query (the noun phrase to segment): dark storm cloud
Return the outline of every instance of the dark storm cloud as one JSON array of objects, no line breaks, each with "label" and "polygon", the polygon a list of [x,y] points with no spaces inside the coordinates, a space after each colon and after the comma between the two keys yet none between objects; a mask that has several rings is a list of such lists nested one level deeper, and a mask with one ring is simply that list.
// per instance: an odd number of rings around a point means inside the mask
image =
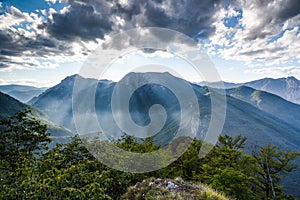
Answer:
[{"label": "dark storm cloud", "polygon": [[0,67],[1,69],[6,68],[9,66],[3,63],[0,63]]},{"label": "dark storm cloud", "polygon": [[[9,66],[11,64],[18,64],[22,65],[24,63],[15,62],[15,56],[19,58],[23,56],[33,57],[42,57],[52,55],[72,55],[73,53],[71,48],[64,44],[59,44],[55,39],[46,37],[47,36],[37,35],[35,39],[30,38],[26,38],[25,36],[9,30],[0,30],[0,62],[1,68]],[[31,63],[26,63],[29,65]]]},{"label": "dark storm cloud", "polygon": [[283,1],[281,8],[278,13],[277,17],[280,22],[286,21],[287,19],[291,18],[300,14],[300,1],[298,0],[285,0],[287,1]]},{"label": "dark storm cloud", "polygon": [[188,36],[195,37],[200,33],[199,36],[206,37],[212,33],[213,33],[216,28],[212,26],[213,18],[214,14],[221,8],[225,5],[225,1],[217,0],[206,0],[202,1],[196,0],[175,0],[177,1],[169,0],[151,1],[145,0],[129,0],[128,5],[117,4],[114,12],[118,15],[122,16],[126,21],[127,28],[138,26],[143,27],[147,26],[168,28],[187,34]]},{"label": "dark storm cloud", "polygon": [[282,24],[296,16],[300,14],[300,0],[284,0],[286,1],[271,0],[267,1],[263,0],[254,0],[250,1],[242,0],[236,0],[232,2],[234,6],[243,10],[243,11],[247,10],[255,13],[259,13],[258,17],[251,22],[254,26],[247,30],[248,32],[246,39],[251,40],[266,38],[278,33],[278,30]]},{"label": "dark storm cloud", "polygon": [[[19,28],[19,23],[32,23],[34,19],[27,13],[23,13],[15,7],[8,7],[4,9],[7,11],[2,15],[0,15],[0,25],[2,25],[0,29],[0,64],[1,68],[8,67],[12,65],[29,66],[36,66],[37,63],[29,59],[22,60],[22,58],[29,57],[44,57],[52,55],[71,55],[73,54],[71,46],[66,43],[60,42],[56,40],[56,39],[45,34],[42,35],[37,33],[36,30],[30,30],[33,35],[29,36],[25,36],[25,31],[29,31],[20,27]],[[13,24],[13,28],[11,27]]]},{"label": "dark storm cloud", "polygon": [[13,39],[10,33],[9,35],[7,32],[3,31],[0,30],[0,44],[1,50],[6,50],[4,49],[10,46],[10,43]]},{"label": "dark storm cloud", "polygon": [[48,55],[52,53],[58,53],[60,52],[58,51],[70,49],[66,46],[60,45],[56,40],[40,35],[37,36],[33,39],[24,37],[24,36],[14,32],[9,31],[5,32],[4,31],[0,32],[0,48],[1,46],[0,53],[1,55],[14,56],[23,55],[25,51],[30,51],[30,53],[34,56],[43,56]]},{"label": "dark storm cloud", "polygon": [[[14,62],[14,57],[27,56],[34,56],[41,57],[51,55],[74,55],[72,46],[73,42],[88,41],[102,38],[107,34],[119,32],[121,30],[127,30],[138,27],[156,27],[169,28],[184,33],[189,36],[195,38],[206,38],[214,33],[216,29],[213,25],[216,19],[215,15],[230,2],[234,7],[242,9],[250,9],[262,14],[251,23],[258,25],[250,28],[246,36],[250,40],[267,37],[276,33],[273,29],[288,20],[300,14],[300,0],[288,0],[282,1],[272,0],[268,1],[262,0],[255,0],[251,1],[241,0],[223,1],[225,0],[128,0],[124,2],[120,0],[70,0],[67,2],[68,8],[62,12],[52,13],[50,17],[38,25],[38,29],[46,34],[38,34],[32,38],[26,37],[18,32],[6,28],[0,29],[0,68]],[[6,9],[6,12],[10,12],[15,18],[25,19],[29,17],[15,8]],[[165,41],[172,38],[165,38],[162,35],[160,38]],[[88,54],[84,50],[81,54]]]},{"label": "dark storm cloud", "polygon": [[62,14],[58,13],[53,13],[53,20],[49,20],[45,25],[48,32],[53,36],[61,40],[73,41],[77,39],[86,40],[93,40],[97,38],[103,38],[104,35],[112,30],[112,22],[110,18],[110,9],[109,4],[104,1],[89,1],[83,2],[73,1],[69,1],[70,8],[67,12]]},{"label": "dark storm cloud", "polygon": [[[18,52],[10,50],[4,49],[2,50],[0,50],[0,55],[9,56],[17,56],[20,54]],[[1,60],[1,56],[0,58]]]},{"label": "dark storm cloud", "polygon": [[[136,0],[130,0],[125,4],[123,4],[117,0],[109,1],[100,0],[78,1],[73,1],[69,1],[69,8],[67,12],[63,13],[57,13],[53,14],[53,19],[44,24],[44,28],[53,36],[61,40],[73,41],[79,39],[84,40],[92,40],[96,38],[103,38],[104,35],[113,31],[117,32],[121,29],[127,29],[139,27],[159,27],[168,28],[182,32],[192,37],[197,36],[200,32],[199,36],[206,37],[214,32],[215,28],[212,25],[214,13],[224,6],[224,1],[220,0],[207,0],[203,1],[195,0]],[[123,19],[126,23],[123,25],[117,25],[116,17]]]},{"label": "dark storm cloud", "polygon": [[[1,54],[7,55],[6,59],[9,59],[8,54],[12,57],[26,55],[30,52],[31,56],[43,56],[51,54],[56,54],[73,55],[72,49],[66,44],[76,41],[85,41],[94,40],[98,38],[103,38],[105,34],[138,27],[143,27],[147,26],[168,28],[185,33],[190,36],[194,37],[200,32],[202,37],[206,37],[214,31],[214,27],[211,24],[214,13],[220,9],[223,5],[221,0],[207,0],[203,1],[195,0],[137,0],[128,0],[128,4],[123,4],[117,0],[106,1],[104,0],[80,0],[82,1],[68,0],[68,8],[64,13],[58,12],[52,14],[51,18],[38,25],[38,29],[46,31],[50,38],[42,35],[38,35],[33,39],[28,38],[16,32],[12,32],[9,30],[0,30],[0,44]],[[10,13],[17,17],[24,17],[23,13],[11,8]],[[124,24],[117,24],[117,17],[124,20]]]}]

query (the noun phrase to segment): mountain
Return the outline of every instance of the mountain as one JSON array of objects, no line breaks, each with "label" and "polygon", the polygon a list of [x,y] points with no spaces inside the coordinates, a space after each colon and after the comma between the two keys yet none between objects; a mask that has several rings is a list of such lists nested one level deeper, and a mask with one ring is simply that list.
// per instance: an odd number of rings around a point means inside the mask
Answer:
[{"label": "mountain", "polygon": [[298,80],[294,77],[289,77],[285,78],[281,78],[277,79],[267,78],[249,82],[248,82],[243,85],[251,87],[257,90],[265,91],[279,96],[291,102],[295,103],[300,104],[300,81]]},{"label": "mountain", "polygon": [[[75,125],[73,121],[72,102],[72,96],[74,83],[76,78],[80,79],[92,85],[97,83],[97,81],[93,79],[84,79],[77,75],[67,77],[63,80],[57,85],[53,87],[48,89],[43,93],[27,102],[34,107],[39,109],[43,111],[48,118],[55,123],[56,123],[73,131],[75,131]],[[101,81],[99,84],[99,88],[103,87],[104,88],[114,82],[108,81]],[[81,97],[84,98],[84,96]]]},{"label": "mountain", "polygon": [[29,100],[45,91],[48,88],[39,88],[30,86],[16,85],[1,85],[0,87],[0,91],[7,94],[24,103],[28,102]]},{"label": "mountain", "polygon": [[[227,105],[225,122],[222,133],[234,136],[241,134],[248,137],[246,151],[250,152],[257,146],[263,146],[269,144],[277,146],[284,150],[291,149],[289,150],[300,151],[300,125],[299,120],[300,106],[287,101],[279,96],[244,86],[239,87],[226,90]],[[113,91],[116,86],[115,82],[104,80],[98,81],[94,79],[87,79],[77,75],[73,75],[64,79],[57,85],[47,90],[32,101],[32,106],[36,107],[44,112],[50,120],[63,127],[76,131],[73,117],[72,96],[74,83],[76,79],[80,81],[80,87],[77,103],[74,107],[78,115],[90,120],[94,109],[96,112],[97,121],[87,120],[87,124],[79,124],[91,132],[95,132],[104,131],[107,137],[118,139],[124,132],[118,128],[112,114],[111,101]],[[174,137],[173,133],[178,129],[181,114],[177,99],[174,93],[167,88],[156,84],[146,84],[134,91],[129,101],[129,106],[130,116],[135,123],[141,126],[145,126],[151,122],[149,115],[149,109],[152,105],[161,104],[165,109],[167,115],[166,119],[166,123],[162,130],[154,137],[154,142],[162,144],[167,144]],[[123,78],[119,84],[125,88],[134,88],[142,80],[156,80],[171,81],[175,88],[180,81],[190,84],[197,97],[200,110],[201,126],[197,136],[198,140],[204,138],[209,126],[211,115],[211,99],[210,94],[215,93],[218,102],[222,97],[218,90],[190,83],[166,73],[130,73]],[[289,187],[289,192],[293,192],[300,184],[300,169],[286,176],[287,182],[293,182],[292,186],[286,183]],[[125,98],[125,94],[120,93],[119,101],[122,103]],[[86,107],[83,106],[85,102],[96,102]],[[295,162],[300,166],[300,158]],[[101,131],[98,127],[98,120],[102,129]],[[95,92],[95,96],[92,95],[88,92]],[[119,114],[125,110],[119,110]]]},{"label": "mountain", "polygon": [[[242,86],[243,97],[238,97],[238,90],[229,90],[227,97],[227,110],[225,123],[223,133],[234,135],[235,134],[242,134],[248,136],[248,142],[252,144],[259,144],[264,145],[270,142],[281,147],[300,150],[299,146],[300,142],[300,132],[299,119],[300,107],[294,104],[290,103],[279,97],[265,92],[259,93],[250,88]],[[77,75],[66,78],[59,84],[49,89],[35,99],[32,105],[45,113],[50,120],[75,132],[75,125],[73,121],[72,96],[73,88],[76,77],[81,80],[83,84],[89,87],[96,84],[95,105],[97,117],[104,119],[102,123],[103,127],[108,127],[105,131],[116,134],[122,132],[117,127],[111,113],[111,96],[116,83],[105,80],[98,81],[93,79],[86,79]],[[168,116],[173,116],[166,119],[169,124],[174,123],[167,128],[176,129],[180,108],[174,94],[163,87],[153,84],[149,84],[142,87],[135,91],[130,101],[130,108],[131,116],[136,123],[142,126],[147,125],[150,121],[148,114],[149,108],[154,104],[162,104],[166,110]],[[211,102],[209,89],[192,83],[191,85],[198,99],[202,123],[199,137],[203,137],[209,125],[211,112]],[[138,79],[149,79],[149,73],[129,73],[124,79],[123,83],[127,87],[135,85]],[[157,79],[162,80],[170,79],[175,84],[179,79],[167,73],[156,73]],[[82,102],[87,102],[92,97],[83,92],[80,96]],[[93,107],[82,109],[81,114],[87,116]],[[95,126],[91,123],[87,125],[92,130]],[[259,98],[264,99],[261,102]]]}]

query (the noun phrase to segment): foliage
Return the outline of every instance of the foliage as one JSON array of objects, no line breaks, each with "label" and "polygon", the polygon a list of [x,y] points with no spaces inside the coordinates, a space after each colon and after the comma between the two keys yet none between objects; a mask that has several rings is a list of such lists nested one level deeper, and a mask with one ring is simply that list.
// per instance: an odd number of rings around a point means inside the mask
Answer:
[{"label": "foliage", "polygon": [[30,111],[26,110],[26,111],[17,113],[8,119],[4,119],[0,120],[0,168],[1,172],[0,178],[1,182],[0,187],[0,196],[4,195],[18,197],[18,198],[22,196],[23,190],[21,190],[21,187],[24,182],[24,178],[31,176],[31,172],[35,170],[37,157],[42,152],[47,149],[46,143],[51,141],[48,134],[46,132],[46,126],[41,124],[37,119],[30,117]]},{"label": "foliage", "polygon": [[[190,199],[196,198],[203,199],[228,199],[219,192],[236,199],[266,199],[273,198],[275,193],[277,199],[293,199],[284,194],[284,189],[279,184],[283,175],[296,168],[291,162],[300,154],[296,152],[284,151],[272,146],[261,147],[252,154],[245,154],[243,150],[247,139],[240,136],[233,138],[227,135],[220,136],[218,144],[202,159],[197,155],[202,145],[209,145],[195,139],[182,156],[173,163],[162,169],[147,173],[128,173],[109,168],[93,157],[76,135],[72,142],[67,144],[59,144],[46,152],[46,145],[50,140],[45,126],[35,119],[30,117],[29,111],[19,113],[8,119],[0,121],[0,166],[2,172],[0,176],[0,199],[118,199],[122,198],[127,199]],[[156,151],[162,147],[153,144],[153,140],[149,139],[137,141],[132,137],[125,136],[114,144],[127,151],[142,153]],[[176,138],[170,148],[181,148],[179,141],[187,138]],[[177,190],[167,189],[168,180],[178,186]],[[116,153],[112,152],[109,156],[115,156],[110,158],[118,158]],[[94,144],[101,145],[101,143],[93,140]],[[180,176],[183,180],[175,178]]]},{"label": "foliage", "polygon": [[268,145],[264,147],[261,147],[258,151],[253,153],[253,155],[256,160],[258,164],[260,169],[259,174],[259,180],[262,184],[259,185],[259,189],[265,194],[265,199],[272,198],[276,198],[276,196],[282,198],[282,192],[283,188],[279,184],[282,176],[287,173],[295,169],[297,166],[290,162],[297,158],[300,154],[299,152],[293,152],[289,150],[285,151],[281,151],[278,147]]},{"label": "foliage", "polygon": [[256,163],[254,159],[248,155],[243,153],[243,149],[246,139],[246,138],[240,136],[233,138],[227,135],[220,136],[218,143],[207,156],[203,159],[203,163],[200,169],[200,175],[196,175],[199,181],[201,181],[204,183],[210,183],[212,187],[221,191],[225,192],[225,194],[229,195],[238,199],[257,199],[256,193],[251,189],[252,185],[256,181],[255,177],[256,171]]},{"label": "foliage", "polygon": [[30,117],[30,111],[26,111],[24,112],[20,112],[7,119],[0,119],[0,152],[1,160],[7,164],[1,163],[3,168],[5,165],[5,169],[10,171],[15,170],[18,164],[22,163],[25,158],[28,158],[34,154],[38,153],[42,150],[46,149],[46,142],[50,142],[49,136],[46,132],[46,125],[42,125],[39,121]]}]

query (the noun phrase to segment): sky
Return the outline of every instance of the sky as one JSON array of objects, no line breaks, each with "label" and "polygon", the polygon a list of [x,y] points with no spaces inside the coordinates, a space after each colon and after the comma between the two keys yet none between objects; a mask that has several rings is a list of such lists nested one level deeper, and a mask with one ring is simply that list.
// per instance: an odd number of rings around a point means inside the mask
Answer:
[{"label": "sky", "polygon": [[[294,0],[202,0],[67,0],[0,0],[0,84],[20,84],[41,87],[45,86],[49,87],[58,83],[65,77],[79,72],[83,63],[95,48],[107,40],[111,35],[134,28],[145,27],[155,27],[168,28],[185,34],[194,39],[209,56],[218,70],[222,80],[230,82],[244,82],[266,77],[275,78],[294,76],[300,80],[300,0]],[[191,76],[190,81],[196,82],[199,81]]]}]

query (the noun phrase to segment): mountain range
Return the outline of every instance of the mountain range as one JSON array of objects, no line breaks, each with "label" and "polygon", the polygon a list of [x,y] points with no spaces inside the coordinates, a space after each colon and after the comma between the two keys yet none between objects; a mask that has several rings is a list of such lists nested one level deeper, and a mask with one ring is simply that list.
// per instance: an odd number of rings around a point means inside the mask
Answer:
[{"label": "mountain range", "polygon": [[[255,146],[261,146],[269,144],[275,145],[284,150],[291,149],[289,150],[300,151],[300,105],[297,103],[300,95],[298,90],[300,85],[298,80],[292,77],[280,79],[264,79],[242,84],[226,83],[226,95],[227,103],[225,123],[222,132],[232,136],[236,136],[241,134],[248,137],[246,151],[251,152]],[[49,88],[39,95],[32,98],[29,102],[30,106],[42,112],[45,119],[56,125],[64,130],[69,130],[75,133],[76,129],[73,116],[74,112],[73,108],[80,107],[80,105],[72,105],[73,91],[73,87],[76,80],[81,82],[85,87],[95,87],[95,103],[94,107],[89,107],[85,110],[80,110],[82,115],[88,116],[94,108],[101,126],[105,130],[96,130],[96,125],[92,123],[86,124],[87,128],[92,131],[102,131],[110,133],[109,137],[116,138],[120,137],[123,133],[116,124],[111,111],[111,99],[116,83],[108,80],[97,80],[84,78],[78,75],[73,75],[66,78],[54,87]],[[180,108],[177,98],[168,88],[160,86],[156,84],[149,84],[141,87],[134,92],[129,102],[129,108],[133,121],[140,126],[144,126],[151,122],[148,111],[151,106],[157,104],[161,104],[165,109],[167,115],[165,127],[154,137],[154,141],[161,144],[167,144],[173,136],[172,133],[178,129],[178,123],[180,119]],[[138,84],[138,80],[148,80],[154,77],[158,80],[170,80],[176,85],[177,82],[183,81],[191,86],[197,98],[200,110],[201,125],[196,138],[203,139],[208,128],[211,118],[211,94],[215,93],[217,98],[222,98],[224,94],[219,93],[219,90],[215,88],[209,88],[200,84],[195,84],[182,80],[167,73],[130,73],[123,78],[122,86],[131,87]],[[298,191],[300,184],[300,168],[288,175],[284,182],[289,186],[289,192]],[[6,95],[0,94],[0,102],[11,102],[5,104],[14,105],[14,109],[18,110],[28,106],[19,102],[15,99],[11,99]],[[84,95],[85,89],[83,86],[80,97],[83,102],[90,100],[91,96]],[[12,108],[7,109],[4,105],[0,110],[8,116],[14,111]],[[300,159],[295,160],[300,167]],[[64,133],[58,135],[62,136]]]},{"label": "mountain range", "polygon": [[[279,146],[286,147],[281,143],[286,143],[285,138],[290,135],[294,138],[286,142],[291,147],[297,147],[300,142],[300,105],[292,103],[276,95],[266,92],[254,89],[243,85],[235,88],[227,89],[227,112],[225,124],[223,132],[230,134],[243,134],[248,136],[251,143],[265,143],[262,141],[272,141]],[[75,125],[73,121],[72,100],[72,95],[74,83],[76,78],[83,80],[90,85],[97,84],[95,97],[96,101],[95,107],[98,114],[105,112],[107,120],[105,124],[110,124],[111,128],[115,126],[114,122],[112,119],[110,104],[111,96],[116,83],[111,81],[105,80],[98,81],[93,79],[85,79],[77,75],[73,75],[64,79],[57,85],[47,90],[43,93],[29,102],[32,106],[43,111],[50,120],[75,132]],[[131,116],[141,125],[149,123],[149,117],[147,111],[151,105],[161,103],[169,112],[177,113],[179,108],[173,105],[178,105],[175,96],[165,88],[154,85],[147,85],[137,90],[131,100],[131,112],[139,114]],[[211,101],[209,93],[209,88],[189,83],[192,87],[198,99],[200,110],[203,129],[207,128],[210,117]],[[136,85],[135,80],[142,79],[149,79],[146,73],[132,73],[127,75],[127,79],[131,80],[130,85]],[[177,78],[167,73],[157,73],[157,79],[174,79],[175,83]],[[267,135],[270,140],[264,140]],[[87,98],[82,95],[82,99]],[[115,131],[119,131],[116,127]]]}]

